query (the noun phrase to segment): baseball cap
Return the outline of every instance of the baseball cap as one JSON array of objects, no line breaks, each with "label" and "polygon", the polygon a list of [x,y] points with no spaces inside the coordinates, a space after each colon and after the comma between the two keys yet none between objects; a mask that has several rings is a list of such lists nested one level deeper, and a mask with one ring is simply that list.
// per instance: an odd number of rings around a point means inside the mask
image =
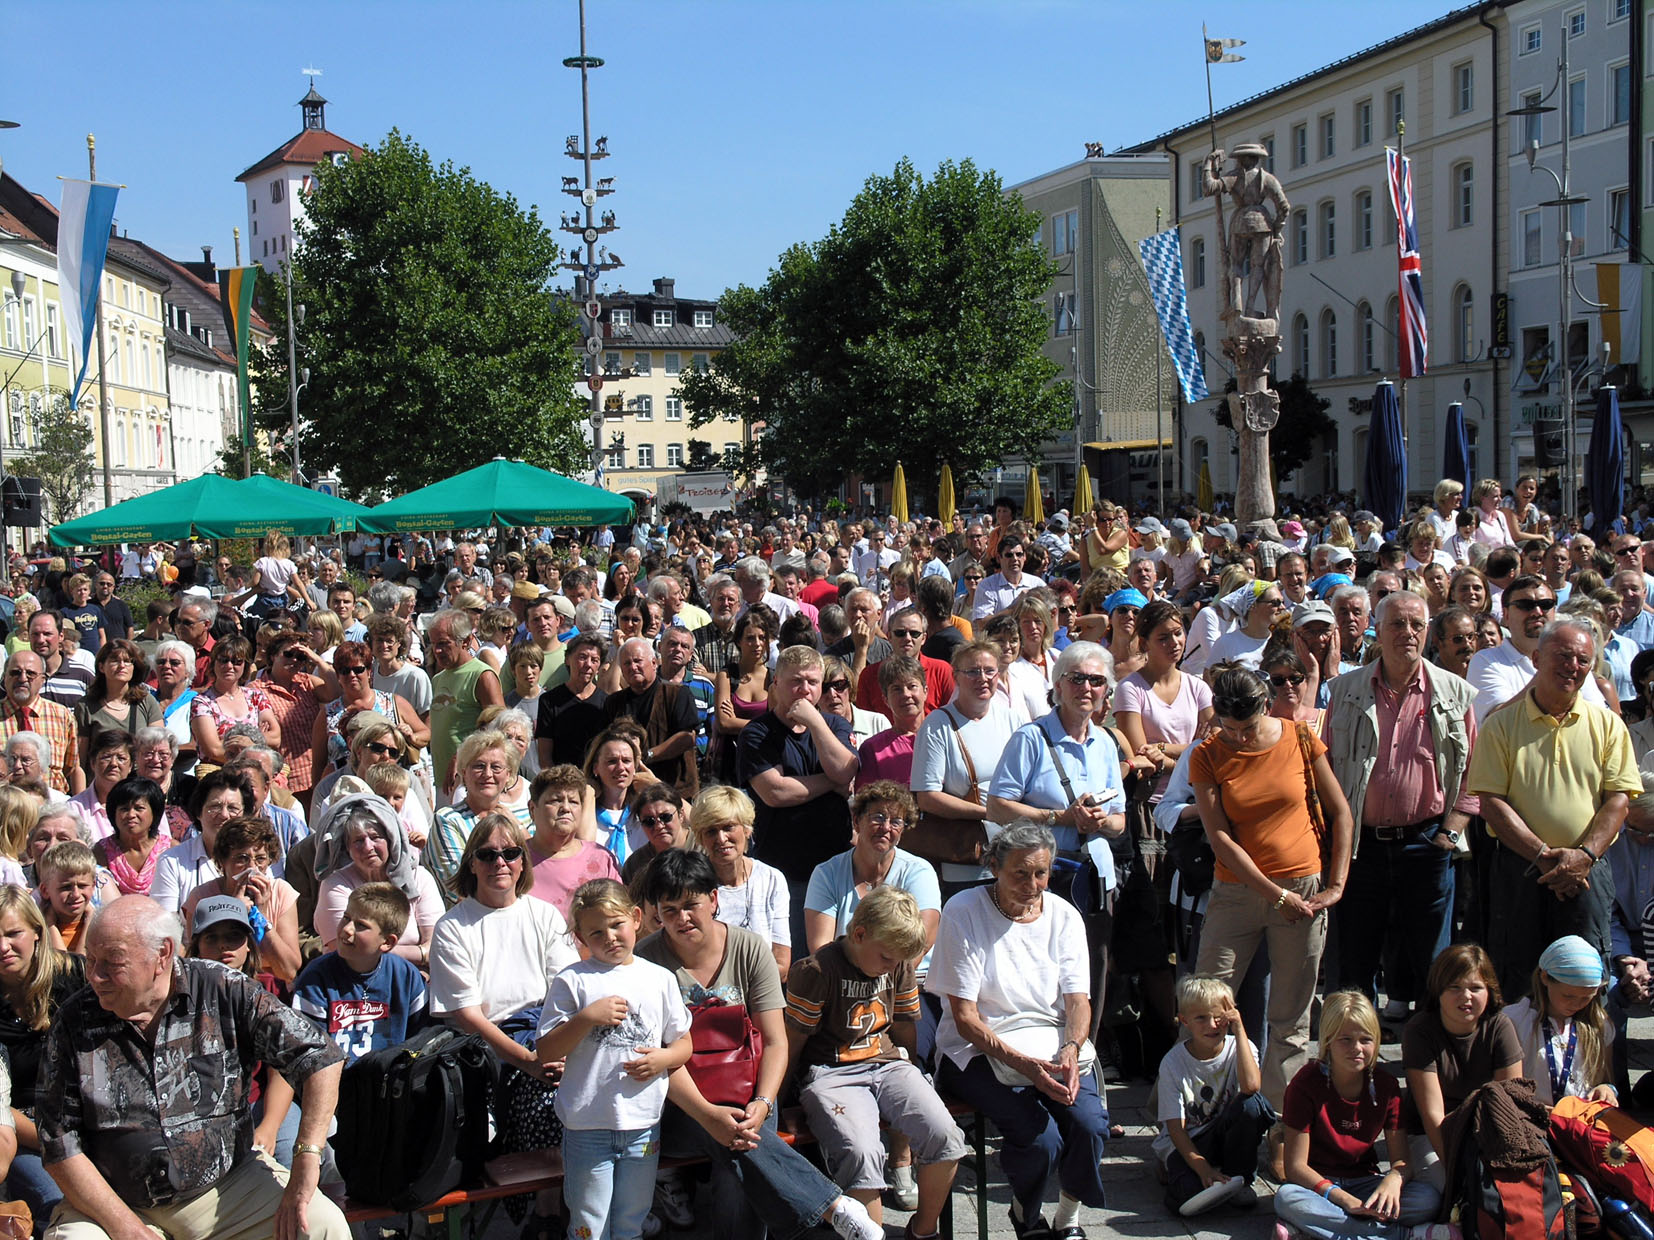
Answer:
[{"label": "baseball cap", "polygon": [[230,921],[252,933],[252,928],[245,903],[239,897],[219,895],[203,899],[196,906],[192,920],[191,933],[193,937],[199,935],[212,926]]},{"label": "baseball cap", "polygon": [[573,603],[564,595],[559,593],[552,596],[553,607],[561,618],[571,620],[575,619],[575,609]]},{"label": "baseball cap", "polygon": [[1353,563],[1356,558],[1354,553],[1350,549],[1340,546],[1333,546],[1329,555],[1330,564]]},{"label": "baseball cap", "polygon": [[1237,531],[1234,523],[1222,522],[1210,527],[1211,532],[1229,542],[1234,542],[1237,538]]},{"label": "baseball cap", "polygon": [[1171,535],[1186,543],[1192,540],[1193,534],[1192,527],[1187,520],[1180,518],[1174,518],[1170,524],[1169,531]]},{"label": "baseball cap", "polygon": [[1312,623],[1323,622],[1330,625],[1336,622],[1333,610],[1324,602],[1313,598],[1294,606],[1291,613],[1291,625],[1293,629],[1298,629]]},{"label": "baseball cap", "polygon": [[1154,516],[1146,517],[1134,527],[1135,532],[1142,534],[1152,533],[1159,534],[1164,534],[1168,532],[1165,526]]}]

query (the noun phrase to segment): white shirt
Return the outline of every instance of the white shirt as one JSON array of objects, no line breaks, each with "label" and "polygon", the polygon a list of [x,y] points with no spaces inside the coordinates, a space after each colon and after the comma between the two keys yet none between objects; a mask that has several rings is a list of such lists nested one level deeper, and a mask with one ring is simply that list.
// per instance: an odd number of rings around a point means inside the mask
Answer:
[{"label": "white shirt", "polygon": [[[799,612],[800,608],[795,601],[767,590],[760,599],[761,604],[770,608],[776,615],[778,623],[783,623],[793,615]],[[743,601],[738,616],[749,610],[749,605]]]},{"label": "white shirt", "polygon": [[868,549],[855,557],[855,570],[864,585],[871,585],[882,572],[900,562],[901,554],[893,549],[887,547],[876,553]]},{"label": "white shirt", "polygon": [[1245,666],[1256,669],[1260,666],[1262,652],[1268,641],[1268,637],[1253,638],[1240,628],[1235,628],[1223,635],[1212,648],[1208,665],[1230,659],[1237,661]]},{"label": "white shirt", "polygon": [[[910,784],[914,792],[944,792],[962,799],[970,790],[970,776],[953,730],[954,719],[961,723],[958,738],[969,754],[975,772],[979,793],[985,800],[1001,755],[1019,724],[1006,700],[998,695],[990,700],[988,712],[980,719],[969,719],[954,705],[927,713],[915,738]],[[987,872],[982,867],[945,863],[940,866],[941,876],[951,882],[975,881]],[[997,825],[989,825],[990,838],[997,833]]]},{"label": "white shirt", "polygon": [[441,917],[433,931],[429,961],[431,1010],[434,1015],[446,1015],[467,1007],[480,1007],[485,1019],[495,1023],[543,1003],[555,974],[579,958],[563,916],[552,904],[524,895],[507,908],[493,909],[468,896]]},{"label": "white shirt", "polygon": [[991,574],[979,584],[975,593],[972,617],[973,621],[988,618],[1009,608],[1021,595],[1034,588],[1046,584],[1038,576],[1025,572],[1014,586],[1000,573]]},{"label": "white shirt", "polygon": [[1227,633],[1238,628],[1238,623],[1220,606],[1213,604],[1202,609],[1191,621],[1185,655],[1180,667],[1186,674],[1200,676],[1214,659],[1213,651],[1220,638]]},{"label": "white shirt", "polygon": [[[1474,710],[1478,728],[1492,710],[1519,695],[1534,677],[1536,670],[1531,660],[1507,640],[1499,646],[1480,651],[1473,655],[1467,670],[1467,679],[1477,693]],[[1606,706],[1606,702],[1593,676],[1586,678],[1579,695],[1583,700]]]},{"label": "white shirt", "polygon": [[746,883],[738,887],[719,885],[717,919],[728,925],[741,927],[774,944],[790,947],[790,893],[786,878],[775,867],[751,858],[752,870]]},{"label": "white shirt", "polygon": [[[1450,571],[1458,565],[1451,553],[1439,548],[1432,553],[1432,562],[1439,564]],[[1409,551],[1404,562],[1404,566],[1407,570],[1414,571],[1421,569],[1426,565],[1419,560]]]}]

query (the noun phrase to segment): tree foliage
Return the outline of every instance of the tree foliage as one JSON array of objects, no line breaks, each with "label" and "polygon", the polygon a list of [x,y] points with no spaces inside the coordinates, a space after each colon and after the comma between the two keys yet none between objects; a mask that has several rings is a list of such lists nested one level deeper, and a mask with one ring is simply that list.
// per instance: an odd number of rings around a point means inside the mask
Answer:
[{"label": "tree foliage", "polygon": [[831,492],[853,471],[871,479],[888,478],[900,458],[916,495],[932,495],[943,461],[961,482],[1018,453],[1030,455],[1071,417],[1072,393],[1053,381],[1060,368],[1041,351],[1050,331],[1042,300],[1054,270],[1038,242],[1039,218],[1004,192],[996,174],[945,161],[928,181],[905,159],[887,176],[872,176],[825,239],[788,248],[761,288],[730,288],[719,302],[721,318],[737,337],[705,373],[686,375],[681,390],[697,427],[727,412],[754,424],[761,464],[808,496]]},{"label": "tree foliage", "polygon": [[[1336,429],[1336,423],[1326,414],[1331,401],[1318,395],[1303,375],[1294,373],[1283,385],[1275,386],[1280,398],[1279,420],[1269,436],[1269,454],[1272,476],[1277,483],[1287,480],[1295,470],[1321,451],[1322,437]],[[1222,427],[1234,429],[1227,402],[1220,402],[1214,414],[1215,421]],[[1237,385],[1232,378],[1225,388],[1226,393],[1235,392]]]},{"label": "tree foliage", "polygon": [[[272,455],[263,436],[255,434],[252,441],[250,456],[252,474],[263,474],[285,480],[291,475],[291,459]],[[246,466],[242,438],[238,433],[226,436],[225,444],[213,466],[212,472],[228,478],[239,480],[251,476]]]},{"label": "tree foliage", "polygon": [[[502,455],[570,473],[589,463],[579,430],[586,403],[575,396],[579,340],[572,307],[551,292],[559,246],[535,213],[448,162],[435,167],[426,152],[395,130],[360,160],[318,167],[293,259],[293,301],[307,308],[299,333],[299,365],[312,371],[301,399],[301,449],[308,467],[336,469],[343,488],[362,499],[414,490]],[[274,429],[289,426],[286,291],[278,284],[260,305],[276,334],[258,359],[261,425]]]},{"label": "tree foliage", "polygon": [[75,516],[94,484],[97,472],[91,449],[94,437],[85,415],[69,408],[68,392],[54,388],[48,395],[45,408],[38,422],[36,447],[33,452],[12,460],[10,473],[40,478],[42,493],[49,506],[48,519],[51,523],[63,522]]}]

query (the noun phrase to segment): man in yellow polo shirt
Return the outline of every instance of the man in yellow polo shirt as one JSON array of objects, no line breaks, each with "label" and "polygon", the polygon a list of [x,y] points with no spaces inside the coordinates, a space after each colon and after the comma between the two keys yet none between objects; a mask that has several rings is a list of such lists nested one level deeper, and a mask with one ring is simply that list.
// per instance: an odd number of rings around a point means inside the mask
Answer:
[{"label": "man in yellow polo shirt", "polygon": [[1481,797],[1482,814],[1498,840],[1489,878],[1488,941],[1506,1003],[1525,995],[1540,954],[1556,938],[1577,933],[1607,957],[1614,883],[1606,855],[1642,785],[1629,735],[1621,720],[1605,707],[1581,699],[1580,692],[1596,665],[1595,632],[1585,619],[1562,617],[1545,626],[1534,653],[1535,675],[1524,692],[1485,718],[1468,771],[1469,790]]}]

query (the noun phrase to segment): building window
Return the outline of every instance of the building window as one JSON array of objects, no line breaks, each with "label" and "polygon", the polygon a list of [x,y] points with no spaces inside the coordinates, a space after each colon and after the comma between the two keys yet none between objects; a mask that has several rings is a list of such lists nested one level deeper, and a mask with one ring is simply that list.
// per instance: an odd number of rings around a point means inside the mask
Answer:
[{"label": "building window", "polygon": [[668,328],[674,325],[675,315],[673,310],[656,308],[653,312],[653,326],[659,328]]},{"label": "building window", "polygon": [[1074,330],[1074,313],[1073,292],[1060,292],[1056,293],[1054,317],[1054,334],[1059,337],[1071,334]]},{"label": "building window", "polygon": [[1586,32],[1586,13],[1584,9],[1580,9],[1567,15],[1568,36],[1570,40],[1581,38]]},{"label": "building window", "polygon": [[1631,70],[1629,64],[1620,64],[1609,68],[1609,93],[1608,108],[1611,126],[1628,125],[1631,112]]},{"label": "building window", "polygon": [[1274,135],[1265,135],[1261,140],[1261,144],[1267,151],[1265,162],[1266,169],[1273,173],[1275,169],[1275,157],[1276,145]]},{"label": "building window", "polygon": [[664,353],[663,364],[664,373],[668,376],[675,376],[681,373],[681,354],[674,352]]},{"label": "building window", "polygon": [[610,322],[612,327],[619,328],[623,327],[628,328],[632,326],[632,311],[627,308],[615,308],[610,311]]},{"label": "building window", "polygon": [[1452,305],[1453,309],[1454,357],[1461,362],[1472,361],[1475,350],[1473,294],[1468,285],[1461,284],[1454,289]]},{"label": "building window", "polygon": [[705,309],[694,310],[693,317],[693,326],[697,329],[711,329],[714,324],[714,311]]},{"label": "building window", "polygon": [[1629,246],[1630,201],[1629,189],[1609,190],[1608,201],[1608,215],[1610,248],[1614,250],[1624,250]]},{"label": "building window", "polygon": [[1370,305],[1365,302],[1357,303],[1355,310],[1359,336],[1359,372],[1363,374],[1370,373],[1376,370],[1375,333],[1376,327]]},{"label": "building window", "polygon": [[1540,24],[1536,23],[1520,30],[1518,38],[1519,55],[1525,56],[1539,52],[1542,48],[1542,28]]},{"label": "building window", "polygon": [[1399,298],[1392,294],[1386,303],[1385,325],[1388,329],[1385,342],[1385,370],[1394,371],[1399,367]]},{"label": "building window", "polygon": [[58,304],[54,302],[47,305],[47,340],[48,356],[55,358],[63,358]]},{"label": "building window", "polygon": [[654,468],[654,446],[649,444],[640,444],[637,449],[637,467],[641,469]]},{"label": "building window", "polygon": [[606,467],[610,469],[626,469],[626,454],[624,446],[619,446],[611,446],[606,453]]},{"label": "building window", "polygon": [[1390,125],[1389,133],[1393,135],[1398,132],[1398,127],[1405,117],[1405,93],[1403,89],[1398,88],[1387,93],[1387,109]]},{"label": "building window", "polygon": [[652,421],[653,413],[652,395],[638,395],[634,401],[634,408],[637,420],[641,422],[646,421]]},{"label": "building window", "polygon": [[710,368],[710,362],[708,353],[694,353],[692,356],[692,368],[695,373],[707,373]]},{"label": "building window", "polygon": [[1296,265],[1308,262],[1309,248],[1309,228],[1307,211],[1303,209],[1293,211],[1293,260]]},{"label": "building window", "polygon": [[1466,162],[1456,166],[1453,171],[1453,190],[1454,194],[1453,223],[1454,227],[1469,227],[1473,224],[1474,186],[1473,164]]},{"label": "building window", "polygon": [[1324,160],[1335,157],[1335,143],[1336,119],[1334,115],[1329,113],[1320,118],[1321,137],[1320,144],[1320,158]]},{"label": "building window", "polygon": [[25,351],[33,350],[36,340],[36,306],[35,299],[29,295],[23,298],[22,315],[23,328],[22,347]]},{"label": "building window", "polygon": [[1078,209],[1053,216],[1051,220],[1052,236],[1052,254],[1058,256],[1068,254],[1073,252],[1077,238]]},{"label": "building window", "polygon": [[1369,250],[1373,243],[1373,196],[1370,190],[1357,191],[1355,198],[1354,244],[1356,250]]},{"label": "building window", "polygon": [[1299,313],[1294,316],[1292,323],[1292,347],[1293,369],[1295,374],[1308,376],[1309,332],[1306,315]]},{"label": "building window", "polygon": [[277,178],[270,183],[270,199],[273,204],[279,203],[283,200],[285,191],[284,182]]},{"label": "building window", "polygon": [[1335,313],[1329,308],[1322,311],[1320,323],[1321,351],[1321,370],[1324,378],[1334,378],[1338,372],[1337,341],[1337,326]]},{"label": "building window", "polygon": [[1196,160],[1190,162],[1189,189],[1191,202],[1199,201],[1205,197],[1205,193],[1202,174],[1205,165],[1203,160]]},{"label": "building window", "polygon": [[1355,113],[1355,127],[1354,146],[1359,148],[1370,144],[1372,140],[1372,129],[1373,109],[1371,100],[1364,100],[1356,104]]},{"label": "building window", "polygon": [[1580,137],[1586,133],[1587,118],[1586,114],[1587,86],[1586,78],[1582,76],[1569,81],[1567,97],[1568,117],[1568,132],[1570,137]]},{"label": "building window", "polygon": [[1536,267],[1542,264],[1543,258],[1541,238],[1541,213],[1537,210],[1522,211],[1520,219],[1522,242],[1522,266],[1526,268]]},{"label": "building window", "polygon": [[1336,251],[1336,233],[1335,204],[1329,201],[1319,204],[1318,212],[1319,256],[1324,259],[1335,257]]},{"label": "building window", "polygon": [[1608,21],[1614,22],[1626,19],[1631,14],[1631,0],[1609,0],[1608,5],[1609,16]]},{"label": "building window", "polygon": [[1568,208],[1568,224],[1570,236],[1569,248],[1570,256],[1578,258],[1587,252],[1588,228],[1587,203],[1571,203]]},{"label": "building window", "polygon": [[[1542,142],[1542,114],[1532,114],[1519,117],[1522,149]],[[1539,91],[1524,93],[1521,98],[1521,105],[1524,109],[1540,107],[1542,96]]]},{"label": "building window", "polygon": [[638,376],[648,376],[652,373],[651,356],[648,352],[636,352],[633,356],[632,372]]},{"label": "building window", "polygon": [[739,444],[725,444],[723,451],[723,467],[729,471],[734,471],[739,467],[741,450]]},{"label": "building window", "polygon": [[676,443],[666,445],[666,467],[671,468],[680,468],[684,465],[683,445]]},{"label": "building window", "polygon": [[19,322],[19,304],[16,298],[7,293],[4,297],[4,324],[5,346],[8,350],[20,350],[19,337],[20,333]]},{"label": "building window", "polygon": [[1474,83],[1473,64],[1466,62],[1453,67],[1453,109],[1456,114],[1470,113],[1474,107]]},{"label": "building window", "polygon": [[1307,163],[1308,155],[1307,125],[1301,124],[1292,127],[1292,164],[1294,168],[1300,167]]},{"label": "building window", "polygon": [[1203,383],[1205,378],[1206,354],[1206,343],[1204,333],[1197,330],[1194,334],[1195,358]]},{"label": "building window", "polygon": [[1190,264],[1190,283],[1193,288],[1204,288],[1206,281],[1206,247],[1205,238],[1197,237],[1191,241]]},{"label": "building window", "polygon": [[611,376],[618,376],[621,369],[621,354],[617,352],[607,352],[604,356],[603,374]]},{"label": "building window", "polygon": [[667,396],[665,400],[665,420],[671,422],[683,422],[683,402],[680,396]]}]

